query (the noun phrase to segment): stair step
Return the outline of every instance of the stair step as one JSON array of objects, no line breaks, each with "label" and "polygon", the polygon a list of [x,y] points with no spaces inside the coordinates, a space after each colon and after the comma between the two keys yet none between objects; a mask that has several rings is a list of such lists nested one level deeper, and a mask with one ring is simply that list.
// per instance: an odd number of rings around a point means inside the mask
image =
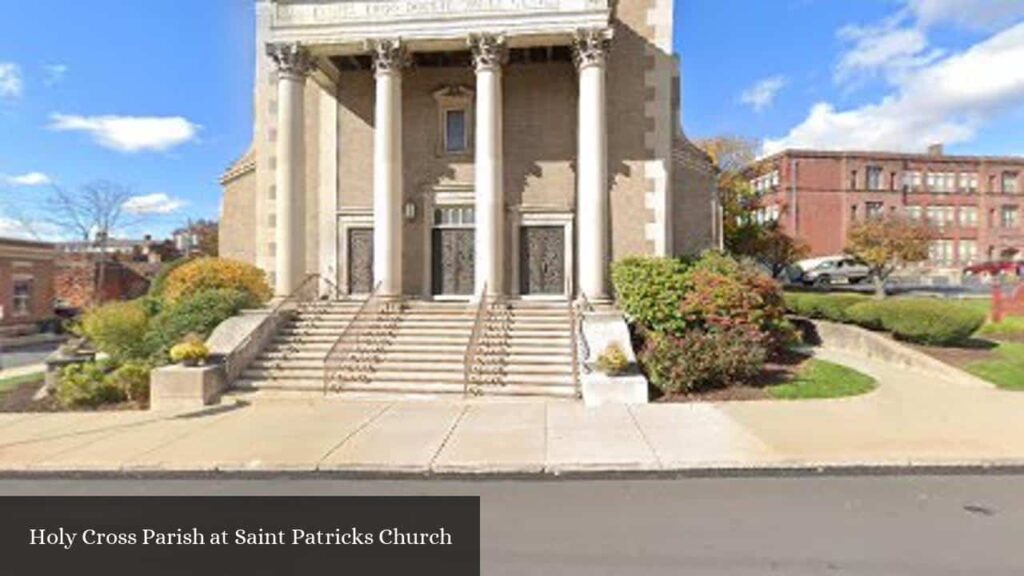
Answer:
[{"label": "stair step", "polygon": [[[450,382],[427,384],[416,382],[371,382],[369,383],[346,383],[339,390],[329,389],[328,394],[339,394],[363,392],[405,394],[445,394],[462,395],[465,391],[464,383]],[[480,396],[528,396],[570,398],[576,397],[575,387],[569,386],[539,386],[514,384],[503,386],[487,386],[480,389]],[[247,379],[235,381],[235,390],[274,390],[322,393],[324,389],[323,381],[317,380],[298,380],[285,383]]]},{"label": "stair step", "polygon": [[[423,362],[406,360],[383,355],[374,362],[375,373],[404,373],[413,372],[419,374],[425,373],[430,377],[436,377],[441,374],[463,373],[464,363],[461,358],[454,361],[430,361],[426,367]],[[481,373],[499,373],[514,379],[519,375],[562,377],[572,377],[572,365],[552,364],[535,364],[524,362],[512,362],[497,364],[480,364]],[[249,365],[249,370],[267,372],[276,377],[283,376],[287,373],[304,374],[323,372],[325,364],[322,359],[289,359],[285,360],[259,359]]]}]

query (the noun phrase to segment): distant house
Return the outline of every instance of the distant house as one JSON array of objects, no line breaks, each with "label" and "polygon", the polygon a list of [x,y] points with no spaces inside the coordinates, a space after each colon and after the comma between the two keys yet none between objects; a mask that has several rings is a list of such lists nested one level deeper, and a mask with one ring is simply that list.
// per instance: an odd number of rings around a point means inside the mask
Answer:
[{"label": "distant house", "polygon": [[[105,243],[80,241],[62,243],[57,245],[59,253],[56,266],[55,283],[56,298],[61,308],[81,310],[99,301],[129,300],[144,295],[148,290],[151,280],[159,270],[163,262],[177,259],[180,255],[172,240],[155,241],[148,235],[140,239],[108,239]],[[106,258],[98,258],[101,252]]]},{"label": "distant house", "polygon": [[15,334],[35,331],[39,323],[53,317],[55,260],[57,253],[53,244],[31,241],[8,239],[0,239],[0,334]]}]

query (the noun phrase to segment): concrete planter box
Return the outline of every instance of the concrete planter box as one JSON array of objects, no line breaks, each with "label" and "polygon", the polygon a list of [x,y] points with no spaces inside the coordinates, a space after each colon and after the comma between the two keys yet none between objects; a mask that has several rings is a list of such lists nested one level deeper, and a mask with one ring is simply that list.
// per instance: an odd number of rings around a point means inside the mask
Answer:
[{"label": "concrete planter box", "polygon": [[[622,314],[617,311],[599,311],[585,314],[583,321],[583,334],[589,353],[585,363],[587,368],[581,376],[581,390],[585,405],[591,407],[613,404],[624,405],[646,404],[649,400],[648,380],[636,369],[636,357],[632,347],[629,329]],[[610,344],[617,344],[626,354],[631,369],[621,375],[614,376],[602,373],[591,368]]]},{"label": "concrete planter box", "polygon": [[154,370],[151,375],[150,409],[155,411],[172,410],[194,410],[218,403],[226,387],[223,365],[210,365],[194,367],[188,367],[181,365],[172,365]]}]

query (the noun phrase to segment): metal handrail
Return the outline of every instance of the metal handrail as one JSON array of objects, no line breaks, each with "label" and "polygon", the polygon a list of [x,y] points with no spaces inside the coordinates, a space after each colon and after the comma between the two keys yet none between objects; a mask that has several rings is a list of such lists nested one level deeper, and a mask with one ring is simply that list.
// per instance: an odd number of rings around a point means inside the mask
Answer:
[{"label": "metal handrail", "polygon": [[583,332],[583,313],[595,311],[586,294],[581,291],[579,297],[575,302],[570,301],[569,308],[572,323],[571,336],[572,360],[572,376],[577,395],[581,394],[581,362],[586,362],[590,355],[590,351]]},{"label": "metal handrail", "polygon": [[[276,321],[286,307],[296,305],[319,299],[319,281],[324,281],[333,291],[335,300],[340,296],[337,286],[331,281],[317,273],[307,275],[293,292],[280,300],[269,312],[267,319]],[[235,380],[244,369],[247,363],[242,356],[248,349],[254,338],[265,335],[262,326],[249,332],[223,359],[224,370],[229,382]],[[311,292],[310,287],[314,288]]]},{"label": "metal handrail", "polygon": [[475,312],[473,325],[467,347],[465,356],[464,373],[464,396],[468,396],[470,392],[472,369],[476,362],[477,357],[479,353],[479,346],[483,331],[484,320],[486,317],[488,299],[487,294],[487,286],[485,284],[481,293],[476,312]]},{"label": "metal handrail", "polygon": [[[362,334],[358,328],[369,319],[371,306],[375,308],[372,313],[375,317],[379,312],[377,305],[379,301],[379,293],[382,285],[380,281],[374,288],[372,292],[360,306],[356,313],[329,350],[324,360],[324,392],[325,396],[329,391],[330,382],[344,364],[344,358],[339,358],[343,354],[342,350],[358,347]],[[354,340],[351,347],[348,340]]]}]

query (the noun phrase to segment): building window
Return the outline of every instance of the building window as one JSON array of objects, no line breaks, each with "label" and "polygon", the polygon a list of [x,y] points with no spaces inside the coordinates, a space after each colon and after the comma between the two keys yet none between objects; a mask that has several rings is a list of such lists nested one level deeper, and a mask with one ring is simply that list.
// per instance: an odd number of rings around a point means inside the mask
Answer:
[{"label": "building window", "polygon": [[1016,228],[1018,220],[1018,210],[1017,206],[1003,206],[1001,210],[1001,226],[1004,228]]},{"label": "building window", "polygon": [[1018,178],[1019,174],[1016,172],[1004,172],[1002,175],[1002,191],[1005,193],[1018,193]]},{"label": "building window", "polygon": [[459,153],[467,151],[468,146],[467,115],[465,109],[450,109],[445,111],[445,151],[451,153]]},{"label": "building window", "polygon": [[13,314],[16,316],[27,316],[31,314],[32,304],[31,300],[32,292],[32,279],[15,279],[13,285]]},{"label": "building window", "polygon": [[954,215],[954,210],[952,206],[929,206],[927,209],[927,218],[929,223],[933,226],[943,228],[952,224]]},{"label": "building window", "polygon": [[438,155],[460,155],[470,153],[472,145],[471,128],[473,120],[472,113],[473,92],[469,89],[461,86],[448,86],[433,93],[438,106],[438,113],[439,133],[437,147]]},{"label": "building window", "polygon": [[866,170],[867,188],[870,190],[883,190],[883,169],[878,166],[868,166]]},{"label": "building window", "polygon": [[931,243],[929,251],[930,261],[935,264],[950,264],[953,260],[953,241],[949,240],[939,240]]},{"label": "building window", "polygon": [[967,228],[976,228],[978,225],[979,212],[977,207],[963,206],[959,208],[959,226]]},{"label": "building window", "polygon": [[907,218],[917,221],[921,220],[923,216],[923,210],[921,206],[905,206],[905,211]]},{"label": "building window", "polygon": [[434,214],[434,223],[436,227],[469,227],[474,225],[475,221],[475,209],[472,207],[443,207],[435,209]]},{"label": "building window", "polygon": [[961,190],[972,193],[976,193],[978,189],[979,178],[977,173],[961,173],[959,182]]},{"label": "building window", "polygon": [[850,177],[849,188],[852,190],[856,190],[858,186],[858,170],[854,170],[850,172]]},{"label": "building window", "polygon": [[976,240],[960,240],[958,248],[958,259],[961,264],[969,264],[977,262],[978,250],[978,246]]},{"label": "building window", "polygon": [[922,173],[918,171],[904,172],[904,187],[910,190],[920,190],[922,183]]},{"label": "building window", "polygon": [[879,218],[884,216],[884,202],[866,202],[865,209],[866,217],[870,219]]}]

